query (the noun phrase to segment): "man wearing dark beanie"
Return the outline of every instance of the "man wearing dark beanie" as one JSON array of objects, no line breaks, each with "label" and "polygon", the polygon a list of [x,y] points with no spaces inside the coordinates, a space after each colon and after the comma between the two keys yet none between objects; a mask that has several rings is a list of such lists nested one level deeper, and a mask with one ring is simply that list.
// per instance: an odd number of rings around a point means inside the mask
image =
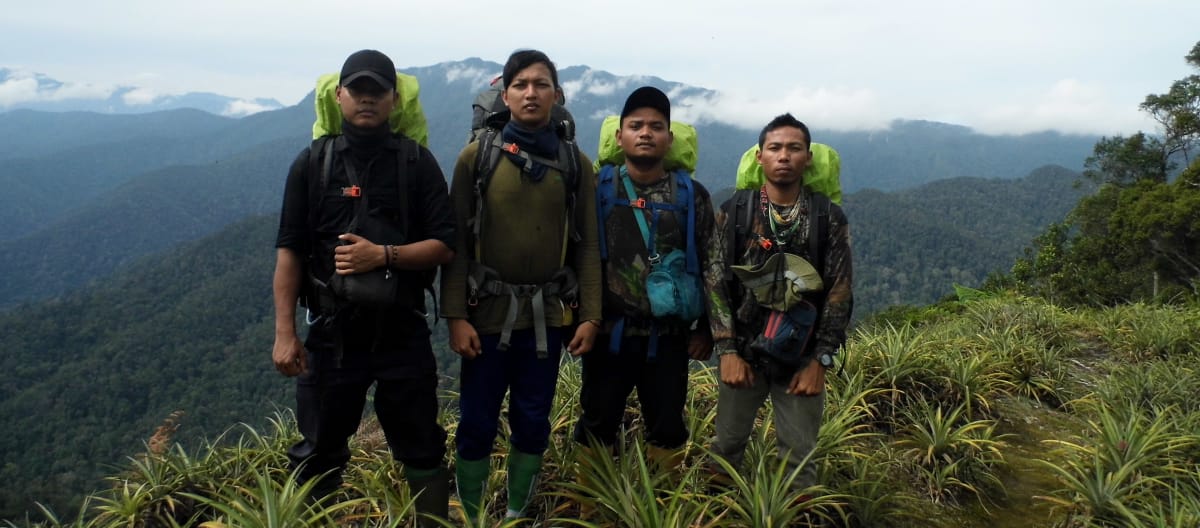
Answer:
[{"label": "man wearing dark beanie", "polygon": [[[301,482],[313,480],[312,497],[318,501],[338,491],[349,456],[348,441],[359,425],[369,387],[375,385],[374,409],[393,456],[402,463],[422,526],[437,526],[431,517],[445,519],[448,505],[448,475],[444,463],[446,433],[438,422],[437,371],[424,312],[425,291],[437,266],[453,257],[454,228],[445,181],[433,154],[412,139],[392,131],[388,120],[398,100],[395,66],[387,56],[373,49],[350,54],[342,68],[335,96],[342,115],[341,135],[319,137],[293,161],[286,183],[278,233],[274,291],[276,317],[273,362],[282,375],[297,376],[297,423],[303,438],[287,452]],[[309,311],[310,328],[304,344],[299,341],[294,323],[298,299]]]},{"label": "man wearing dark beanie", "polygon": [[[623,106],[616,138],[625,162],[602,167],[598,179],[600,202],[613,202],[607,207],[599,205],[602,265],[604,272],[604,325],[593,352],[583,358],[581,401],[582,413],[573,438],[584,446],[585,453],[601,448],[606,456],[617,446],[628,397],[636,387],[646,439],[648,461],[669,472],[679,464],[689,435],[683,411],[686,402],[689,359],[706,360],[712,349],[701,277],[721,273],[708,265],[707,247],[713,242],[714,214],[709,192],[685,170],[666,166],[666,158],[674,139],[670,127],[671,105],[666,93],[648,85],[631,92]],[[689,308],[662,309],[653,299],[659,288],[650,284],[667,272],[694,299]],[[695,265],[676,270],[668,267],[672,258],[690,260]],[[580,457],[580,481],[588,481],[587,456]]]}]

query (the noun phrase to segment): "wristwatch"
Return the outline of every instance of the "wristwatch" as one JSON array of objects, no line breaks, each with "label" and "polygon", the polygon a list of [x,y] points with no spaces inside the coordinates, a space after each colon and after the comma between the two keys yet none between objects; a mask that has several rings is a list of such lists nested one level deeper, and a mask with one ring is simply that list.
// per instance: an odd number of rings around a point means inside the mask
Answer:
[{"label": "wristwatch", "polygon": [[823,367],[827,369],[833,367],[833,356],[826,352],[822,352],[817,357],[818,363]]}]

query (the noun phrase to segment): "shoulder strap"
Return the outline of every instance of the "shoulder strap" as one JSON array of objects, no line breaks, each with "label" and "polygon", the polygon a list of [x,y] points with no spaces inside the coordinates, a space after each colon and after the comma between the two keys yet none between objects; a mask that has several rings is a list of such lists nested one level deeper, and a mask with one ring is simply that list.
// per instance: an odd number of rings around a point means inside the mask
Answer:
[{"label": "shoulder strap", "polygon": [[828,235],[828,230],[830,203],[830,199],[821,193],[814,192],[810,193],[809,207],[810,214],[809,225],[809,255],[819,274],[824,278],[824,251],[825,241]]},{"label": "shoulder strap", "polygon": [[730,201],[730,208],[727,212],[726,225],[726,254],[725,277],[728,282],[734,278],[730,267],[735,263],[739,251],[743,248],[752,228],[753,223],[754,211],[751,198],[756,191],[753,189],[736,190]]},{"label": "shoulder strap", "polygon": [[412,219],[410,213],[413,199],[421,199],[419,193],[414,193],[412,188],[418,179],[410,177],[410,166],[418,160],[420,155],[420,150],[415,141],[403,135],[399,135],[394,137],[399,143],[396,153],[397,189],[400,194],[398,202],[399,206],[399,218],[404,219],[404,230],[406,241],[410,235]]},{"label": "shoulder strap", "polygon": [[[581,242],[582,237],[578,229],[578,222],[576,216],[576,198],[582,171],[581,158],[577,143],[573,140],[574,130],[572,125],[569,130],[563,131],[560,140],[559,158],[563,161],[563,175],[566,194],[568,229],[568,237],[571,242]],[[566,244],[564,244],[564,255],[563,260],[565,261]]]},{"label": "shoulder strap", "polygon": [[686,209],[686,220],[685,243],[686,267],[687,272],[694,275],[699,275],[699,265],[698,250],[695,243],[695,215],[693,182],[687,171],[681,169],[674,172],[674,176],[676,183],[674,190],[676,194],[675,199],[678,206]]},{"label": "shoulder strap", "polygon": [[[332,161],[332,150],[337,136],[323,136],[314,140],[310,146],[308,161],[308,168],[307,179],[309,187],[309,194],[307,206],[310,227],[309,232],[314,235],[316,231],[310,228],[316,224],[326,188],[328,184]],[[310,247],[315,251],[315,246]]]},{"label": "shoulder strap", "polygon": [[616,171],[613,165],[607,164],[600,168],[600,172],[597,181],[596,199],[597,203],[599,246],[601,260],[606,261],[608,257],[608,252],[606,234],[606,221],[613,209],[617,194],[614,175]]}]

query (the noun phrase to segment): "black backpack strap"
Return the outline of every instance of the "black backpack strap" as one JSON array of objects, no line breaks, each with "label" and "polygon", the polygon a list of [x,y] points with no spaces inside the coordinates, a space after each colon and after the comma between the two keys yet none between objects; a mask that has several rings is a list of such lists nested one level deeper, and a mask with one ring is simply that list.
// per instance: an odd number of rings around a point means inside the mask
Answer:
[{"label": "black backpack strap", "polygon": [[743,248],[753,226],[754,210],[751,197],[757,192],[753,189],[744,189],[735,191],[734,195],[730,198],[726,221],[726,263],[724,272],[727,283],[732,282],[734,277],[730,266],[734,265],[739,252]]},{"label": "black backpack strap", "polygon": [[309,187],[309,198],[307,203],[310,228],[309,232],[313,233],[311,227],[316,224],[320,207],[322,203],[325,189],[328,184],[332,161],[332,151],[336,136],[323,136],[312,141],[309,151],[307,179]]},{"label": "black backpack strap", "polygon": [[[396,150],[397,186],[398,192],[402,194],[398,202],[400,210],[399,217],[405,219],[404,232],[405,240],[411,242],[413,219],[410,213],[414,207],[414,200],[422,200],[424,195],[418,187],[420,179],[412,177],[411,172],[420,160],[422,149],[416,141],[402,135],[396,135],[392,138],[399,142]],[[435,327],[439,319],[438,299],[433,284],[436,274],[436,270],[428,270],[415,273],[421,280],[419,286],[428,294],[434,305],[433,310]],[[426,313],[422,312],[418,315],[425,317]],[[418,209],[421,204],[415,205]]]},{"label": "black backpack strap", "polygon": [[500,161],[501,153],[500,149],[502,141],[498,130],[490,127],[483,130],[479,135],[474,174],[474,210],[468,224],[470,231],[470,248],[472,261],[478,258],[478,242],[480,237],[485,193],[491,178]]},{"label": "black backpack strap", "polygon": [[824,283],[824,254],[825,242],[828,236],[829,223],[830,199],[824,195],[816,192],[811,192],[809,202],[809,256]]}]

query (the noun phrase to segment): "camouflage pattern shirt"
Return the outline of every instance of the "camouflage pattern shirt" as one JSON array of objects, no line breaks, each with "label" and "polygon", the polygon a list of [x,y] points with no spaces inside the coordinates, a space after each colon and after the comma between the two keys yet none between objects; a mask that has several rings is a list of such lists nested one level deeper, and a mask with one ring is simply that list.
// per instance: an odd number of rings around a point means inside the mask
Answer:
[{"label": "camouflage pattern shirt", "polygon": [[[737,194],[725,202],[716,216],[715,242],[709,246],[708,265],[722,273],[707,272],[705,276],[710,296],[710,321],[716,354],[739,353],[745,355],[748,343],[763,330],[769,311],[759,306],[735,278],[726,283],[724,271],[731,265],[760,264],[779,248],[779,243],[769,250],[761,247],[759,236],[774,239],[771,225],[763,211],[758,192],[748,202],[751,213],[751,236],[735,237],[744,240],[740,247],[733,248],[734,262],[728,262],[729,245],[738,243],[730,239],[732,216]],[[830,203],[827,236],[820,246],[824,252],[823,258],[813,259],[809,254],[810,215],[807,209],[811,191],[804,187],[797,202],[805,205],[794,222],[800,223],[781,241],[788,252],[798,255],[814,263],[822,262],[821,274],[826,290],[815,332],[814,356],[823,353],[835,355],[845,342],[853,304],[851,247],[848,220],[840,206]],[[738,213],[744,218],[747,211],[742,210]]]},{"label": "camouflage pattern shirt", "polygon": [[[611,212],[604,221],[605,237],[608,259],[603,263],[604,285],[603,309],[606,321],[626,316],[625,335],[649,335],[648,324],[652,316],[646,289],[646,277],[651,271],[647,244],[634,214],[642,214],[647,226],[651,226],[651,213],[649,209],[637,209],[622,205],[614,205]],[[703,284],[709,284],[709,275],[716,269],[708,264],[708,252],[704,249],[712,245],[715,225],[715,216],[711,198],[705,187],[696,180],[692,180],[696,243]],[[685,250],[686,216],[669,211],[660,211],[654,245],[661,256],[677,248]],[[675,185],[673,178],[668,177],[646,186],[632,181],[636,195],[631,201],[642,198],[648,202],[674,203],[672,192]],[[621,179],[628,177],[617,173],[614,178],[617,198],[630,198]],[[681,325],[660,327],[660,333],[676,333],[682,331]],[[698,328],[707,329],[709,323],[701,318]],[[711,295],[705,298],[711,302]],[[711,303],[705,310],[711,310]]]}]

